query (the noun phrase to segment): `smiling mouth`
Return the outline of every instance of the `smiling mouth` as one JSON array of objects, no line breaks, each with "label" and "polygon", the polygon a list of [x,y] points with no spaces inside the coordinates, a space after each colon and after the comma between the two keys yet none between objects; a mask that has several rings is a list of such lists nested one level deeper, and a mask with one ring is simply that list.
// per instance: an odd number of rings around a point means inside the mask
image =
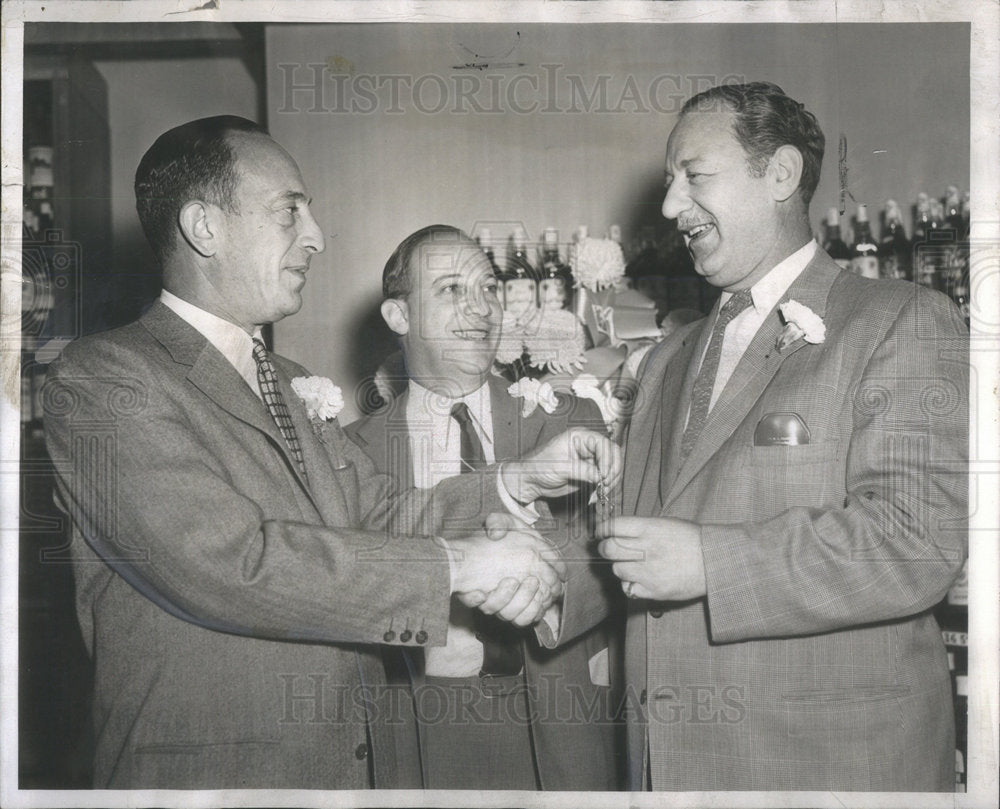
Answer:
[{"label": "smiling mouth", "polygon": [[715,227],[710,223],[699,223],[681,230],[689,245],[711,231]]},{"label": "smiling mouth", "polygon": [[453,330],[453,334],[463,340],[480,341],[486,340],[490,335],[490,331],[485,329],[462,329],[460,330]]}]

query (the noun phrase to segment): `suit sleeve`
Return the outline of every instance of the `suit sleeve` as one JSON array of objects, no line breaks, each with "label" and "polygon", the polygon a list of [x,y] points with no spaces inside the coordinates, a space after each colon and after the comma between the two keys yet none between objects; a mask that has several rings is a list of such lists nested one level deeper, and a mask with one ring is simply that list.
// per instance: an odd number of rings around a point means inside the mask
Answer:
[{"label": "suit sleeve", "polygon": [[[46,432],[50,453],[57,467],[57,497],[90,547],[117,573],[148,598],[177,617],[213,629],[262,638],[335,642],[382,643],[387,627],[424,629],[428,646],[445,643],[450,591],[450,573],[445,550],[429,536],[399,536],[371,528],[389,519],[381,514],[365,530],[352,525],[326,526],[286,519],[297,510],[284,507],[294,495],[280,492],[286,481],[276,480],[274,498],[250,498],[240,484],[242,470],[229,468],[210,447],[219,442],[218,425],[195,424],[160,367],[139,354],[100,339],[72,347],[51,367],[46,404]],[[385,492],[372,478],[370,499],[382,498]]]},{"label": "suit sleeve", "polygon": [[[608,562],[598,555],[590,521],[589,487],[545,509],[554,516],[558,534],[545,530],[544,522],[539,528],[549,539],[559,546],[567,565],[568,574],[556,632],[544,621],[535,626],[537,640],[544,648],[556,648],[571,642],[613,616],[624,613],[625,599]],[[554,430],[548,424],[540,439],[546,439],[569,427],[582,427],[600,432],[605,432],[603,417],[594,402],[571,397],[572,406],[567,422]]]},{"label": "suit sleeve", "polygon": [[942,598],[960,569],[967,551],[968,333],[954,306],[943,296],[923,290],[910,294],[868,359],[853,390],[852,428],[847,446],[843,507],[794,507],[766,521],[737,525],[703,525],[702,530],[711,634],[716,643],[827,632],[860,624],[902,618],[930,608]]}]

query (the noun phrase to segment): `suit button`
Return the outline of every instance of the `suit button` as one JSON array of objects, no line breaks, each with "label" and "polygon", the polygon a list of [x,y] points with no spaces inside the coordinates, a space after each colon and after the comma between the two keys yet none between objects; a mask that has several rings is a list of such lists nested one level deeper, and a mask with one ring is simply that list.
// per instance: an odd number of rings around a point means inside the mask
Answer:
[{"label": "suit button", "polygon": [[395,633],[391,630],[384,632],[383,641],[386,643],[390,643],[396,638]]},{"label": "suit button", "polygon": [[646,704],[647,700],[647,693],[646,689],[641,690],[640,699],[640,704]]},{"label": "suit button", "polygon": [[661,617],[665,612],[661,609],[650,609],[649,612],[650,617],[657,619]]},{"label": "suit button", "polygon": [[399,637],[400,641],[404,643],[409,642],[413,634],[408,630],[403,630],[405,631],[401,632]]},{"label": "suit button", "polygon": [[415,639],[418,644],[423,644],[427,642],[428,636],[427,632],[423,630],[419,630],[415,635]]},{"label": "suit button", "polygon": [[480,632],[476,632],[474,638],[481,643],[485,642],[484,641],[484,638],[482,633]]},{"label": "suit button", "polygon": [[368,749],[367,744],[363,743],[358,745],[355,751],[355,755],[358,760],[363,760],[367,757],[368,753]]}]

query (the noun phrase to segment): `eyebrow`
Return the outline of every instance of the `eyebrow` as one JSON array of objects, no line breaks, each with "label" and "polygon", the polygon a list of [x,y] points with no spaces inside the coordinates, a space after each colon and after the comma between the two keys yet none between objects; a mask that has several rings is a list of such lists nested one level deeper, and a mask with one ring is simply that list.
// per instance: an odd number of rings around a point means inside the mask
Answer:
[{"label": "eyebrow", "polygon": [[312,204],[312,199],[302,192],[292,191],[284,191],[275,198],[275,202],[284,202],[288,201],[293,202],[304,202],[307,204]]}]

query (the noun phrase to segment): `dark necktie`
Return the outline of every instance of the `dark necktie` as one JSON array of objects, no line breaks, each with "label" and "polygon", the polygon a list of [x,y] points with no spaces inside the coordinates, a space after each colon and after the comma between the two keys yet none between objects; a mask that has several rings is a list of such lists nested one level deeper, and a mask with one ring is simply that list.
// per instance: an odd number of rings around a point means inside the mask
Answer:
[{"label": "dark necktie", "polygon": [[264,343],[258,339],[253,338],[253,357],[256,363],[258,384],[265,406],[282,435],[295,460],[302,477],[308,481],[300,444],[288,408],[280,391],[275,368],[267,353]]},{"label": "dark necktie", "polygon": [[682,459],[686,459],[705,425],[719,367],[725,330],[732,320],[752,304],[750,289],[744,289],[732,296],[721,309],[715,323],[702,364],[693,386],[691,406],[687,426],[683,435],[681,449]]},{"label": "dark necktie", "polygon": [[[493,616],[486,615],[478,610],[474,610],[476,637],[484,646],[484,660],[479,676],[506,676],[519,674],[523,666],[523,656],[519,632],[508,623]],[[462,473],[478,471],[487,466],[482,444],[474,427],[467,405],[463,402],[458,402],[451,408],[451,415],[459,425],[461,438],[460,444]]]}]

